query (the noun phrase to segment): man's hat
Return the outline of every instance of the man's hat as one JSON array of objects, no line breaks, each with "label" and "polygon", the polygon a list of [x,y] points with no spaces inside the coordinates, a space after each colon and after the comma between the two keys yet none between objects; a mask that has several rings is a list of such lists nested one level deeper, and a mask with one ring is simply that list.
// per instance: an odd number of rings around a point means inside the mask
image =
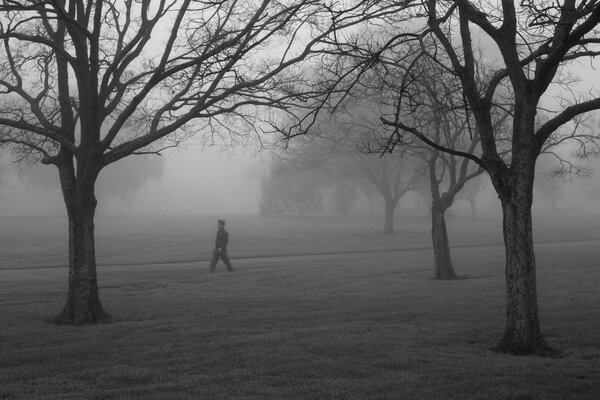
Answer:
[{"label": "man's hat", "polygon": [[219,219],[218,221],[218,225],[219,224],[225,225],[225,221],[221,219]]}]

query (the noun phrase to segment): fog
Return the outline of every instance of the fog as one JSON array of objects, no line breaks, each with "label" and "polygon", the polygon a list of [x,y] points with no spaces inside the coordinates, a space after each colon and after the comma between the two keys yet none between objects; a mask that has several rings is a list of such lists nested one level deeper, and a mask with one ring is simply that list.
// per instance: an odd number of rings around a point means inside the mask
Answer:
[{"label": "fog", "polygon": [[[161,156],[131,156],[105,168],[101,173],[97,183],[98,215],[151,214],[213,214],[257,211],[260,197],[260,179],[269,168],[266,154],[257,154],[240,150],[224,152],[217,149],[190,145],[185,148],[166,152]],[[3,166],[0,181],[0,216],[16,216],[67,215],[60,191],[57,170],[52,166],[35,166],[28,168],[9,165],[9,156],[5,154],[0,160]],[[124,175],[131,175],[132,169],[137,171],[129,180],[123,179]]]},{"label": "fog", "polygon": [[[168,152],[161,156],[132,156],[107,167],[102,171],[97,185],[98,215],[156,214],[169,215],[226,215],[234,213],[258,213],[261,196],[260,180],[269,174],[269,154],[238,151],[222,152],[217,149],[190,146],[183,149]],[[65,215],[66,211],[59,188],[57,172],[53,166],[35,166],[27,168],[8,165],[8,157],[5,153],[0,160],[0,216],[32,216]],[[540,164],[534,194],[534,211],[589,213],[599,213],[600,173],[600,161],[593,159],[587,164],[593,171],[590,178],[571,181],[567,181],[556,178],[550,179]],[[485,212],[499,212],[499,201],[489,182],[477,196],[477,208]],[[399,204],[398,214],[427,214],[427,207],[419,209],[415,205],[424,205],[418,195],[408,193]],[[468,204],[460,198],[452,209],[459,215],[467,215]],[[369,208],[363,199],[356,203],[351,211],[363,212]]]}]

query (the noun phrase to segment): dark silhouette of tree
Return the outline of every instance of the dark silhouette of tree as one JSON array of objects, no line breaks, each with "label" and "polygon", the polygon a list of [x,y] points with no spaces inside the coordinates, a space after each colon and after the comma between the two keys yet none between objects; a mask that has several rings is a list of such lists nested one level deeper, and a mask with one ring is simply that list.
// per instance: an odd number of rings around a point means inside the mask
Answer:
[{"label": "dark silhouette of tree", "polygon": [[69,220],[69,283],[66,304],[55,320],[59,323],[84,324],[107,319],[98,291],[94,231],[94,216],[97,203],[95,187],[98,176],[105,167],[132,154],[157,153],[194,135],[200,136],[205,143],[230,145],[262,136],[264,126],[260,120],[277,121],[270,109],[287,110],[290,103],[303,101],[303,83],[292,71],[298,69],[301,62],[318,54],[323,40],[364,20],[395,11],[359,2],[329,5],[316,0],[239,2],[176,0],[105,1],[67,0],[45,1],[6,1],[0,3],[0,38],[3,44],[0,57],[0,143],[9,143],[20,159],[56,166]]},{"label": "dark silhouette of tree", "polygon": [[[487,171],[500,200],[503,213],[503,230],[506,252],[507,315],[504,335],[496,350],[517,354],[554,354],[541,333],[537,303],[536,272],[531,213],[536,159],[550,146],[576,139],[582,153],[597,152],[598,135],[586,132],[577,137],[566,127],[582,115],[600,109],[600,97],[582,93],[552,105],[557,111],[549,115],[544,123],[536,127],[536,118],[543,96],[548,95],[551,86],[564,82],[559,72],[573,60],[584,60],[599,54],[600,39],[597,28],[600,21],[600,3],[567,1],[541,7],[531,2],[502,1],[496,8],[463,0],[450,3],[429,0],[422,3],[422,16],[428,22],[418,35],[399,34],[394,41],[420,40],[420,56],[429,58],[458,77],[481,144],[481,153],[477,155],[456,150],[436,143],[427,134],[398,115],[385,120],[400,132],[412,134],[438,150],[468,158]],[[504,141],[494,123],[493,115],[508,104],[513,108],[509,142]],[[484,58],[499,55],[501,61],[485,75],[480,74],[479,66]],[[473,42],[475,34],[485,36],[490,50],[479,52]],[[503,149],[508,144],[509,155],[502,158]],[[397,103],[405,102],[401,92]],[[413,84],[407,81],[406,87]]]}]

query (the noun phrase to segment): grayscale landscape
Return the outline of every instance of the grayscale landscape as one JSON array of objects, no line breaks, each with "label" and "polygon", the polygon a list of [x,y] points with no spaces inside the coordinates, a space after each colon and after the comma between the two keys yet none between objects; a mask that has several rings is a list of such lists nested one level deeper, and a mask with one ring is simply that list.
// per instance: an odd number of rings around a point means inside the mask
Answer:
[{"label": "grayscale landscape", "polygon": [[600,394],[600,0],[480,1],[402,0],[2,0],[0,8],[0,400],[160,399],[241,400],[598,400]]}]

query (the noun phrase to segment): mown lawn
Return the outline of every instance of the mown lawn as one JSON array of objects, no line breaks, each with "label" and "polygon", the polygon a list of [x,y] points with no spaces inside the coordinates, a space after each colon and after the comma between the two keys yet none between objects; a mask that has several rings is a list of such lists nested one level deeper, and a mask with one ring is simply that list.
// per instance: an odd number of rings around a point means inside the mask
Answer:
[{"label": "mown lawn", "polygon": [[454,248],[455,267],[464,279],[448,282],[431,280],[432,257],[429,250],[337,254],[320,256],[237,260],[235,273],[229,275],[221,264],[211,276],[205,261],[186,264],[100,268],[101,300],[113,319],[111,323],[77,328],[50,324],[47,320],[58,312],[65,299],[66,273],[60,268],[1,273],[0,294],[0,399],[504,399],[599,399],[600,393],[600,250],[597,245],[538,245],[539,293],[542,328],[550,344],[564,353],[561,358],[517,357],[489,351],[501,337],[504,320],[503,248],[496,246]]}]

